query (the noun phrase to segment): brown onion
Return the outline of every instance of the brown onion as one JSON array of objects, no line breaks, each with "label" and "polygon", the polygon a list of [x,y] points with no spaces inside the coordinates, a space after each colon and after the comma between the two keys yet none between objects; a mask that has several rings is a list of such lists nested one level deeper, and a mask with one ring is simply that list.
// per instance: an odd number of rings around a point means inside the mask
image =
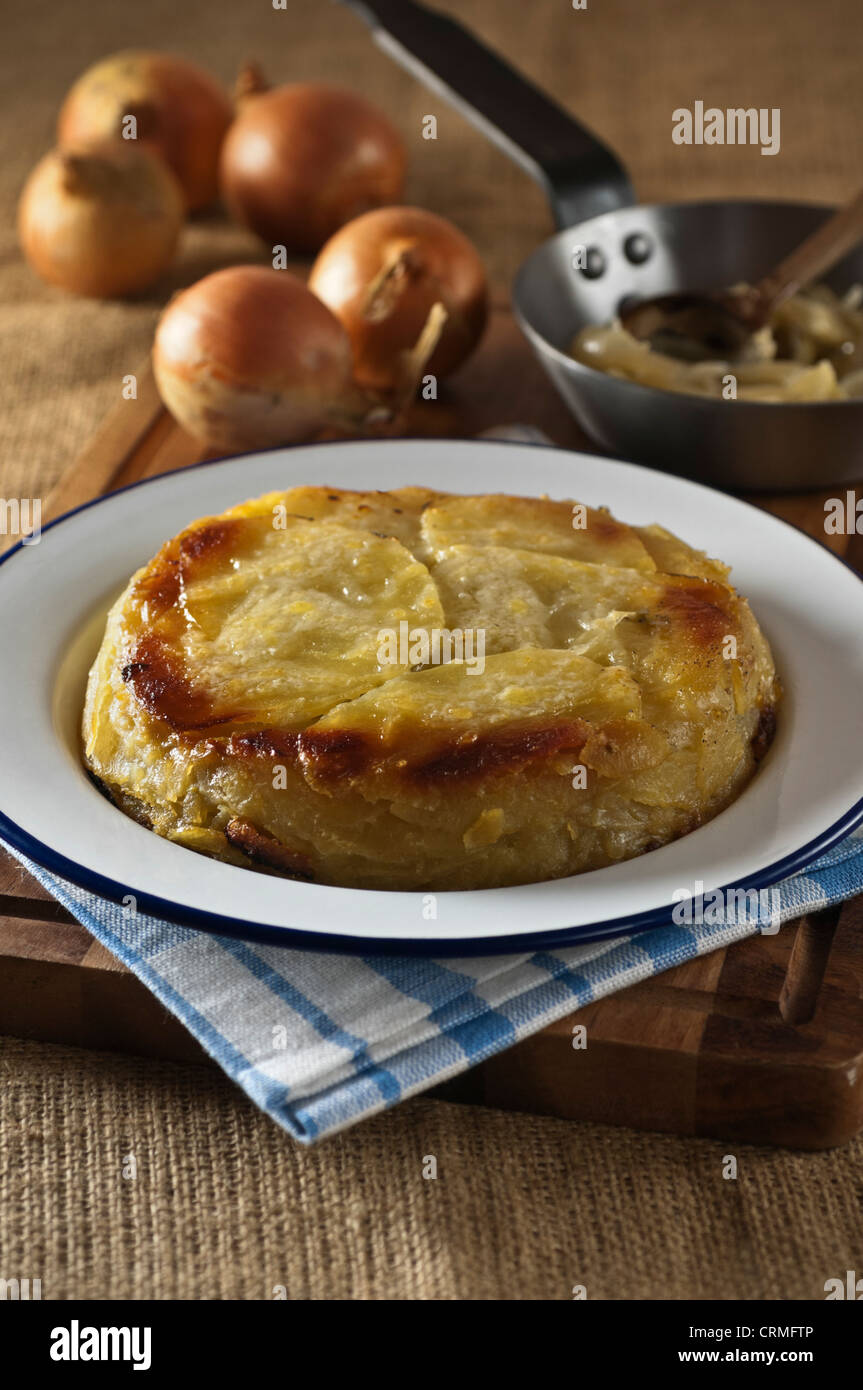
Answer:
[{"label": "brown onion", "polygon": [[207,443],[230,451],[305,440],[329,422],[341,419],[354,399],[350,344],[339,322],[294,275],[264,267],[240,266],[214,272],[178,295],[165,310],[156,331],[153,360],[156,379],[163,401],[182,426]]},{"label": "brown onion", "polygon": [[357,381],[370,389],[390,390],[399,371],[400,356],[416,339],[433,303],[442,302],[448,319],[426,370],[440,378],[454,371],[474,349],[485,327],[487,315],[487,284],[482,262],[469,240],[447,220],[415,207],[388,207],[360,216],[336,233],[321,251],[312,269],[308,285],[344,324],[352,343]]},{"label": "brown onion", "polygon": [[30,175],[21,196],[18,215],[19,238],[27,261],[41,278],[64,289],[95,297],[113,297],[145,289],[158,279],[172,260],[184,219],[183,197],[176,179],[160,159],[130,142],[83,153],[57,149],[44,157]]},{"label": "brown onion", "polygon": [[344,223],[361,212],[397,200],[402,190],[406,161],[404,145],[388,118],[365,98],[349,90],[321,83],[304,83],[263,90],[253,70],[247,69],[241,77],[238,95],[239,113],[223,145],[220,180],[223,197],[234,215],[271,245],[283,245],[292,250],[314,252]]},{"label": "brown onion", "polygon": [[233,116],[233,107],[225,91],[205,70],[183,59],[159,52],[128,50],[106,58],[87,70],[70,89],[61,110],[58,123],[58,143],[78,147],[124,136],[124,119],[134,115],[137,125],[137,139],[159,153],[178,177],[190,211],[212,203],[218,192],[218,158],[223,139]]},{"label": "brown onion", "polygon": [[420,372],[438,338],[445,316],[440,306],[434,306],[415,346],[404,357],[399,393],[386,403],[358,389],[353,379],[350,342],[341,324],[299,279],[286,272],[258,266],[240,266],[216,271],[181,293],[166,307],[157,329],[153,357],[156,380],[164,403],[182,426],[202,441],[229,451],[300,442],[328,428],[364,433],[395,420],[414,392]]}]

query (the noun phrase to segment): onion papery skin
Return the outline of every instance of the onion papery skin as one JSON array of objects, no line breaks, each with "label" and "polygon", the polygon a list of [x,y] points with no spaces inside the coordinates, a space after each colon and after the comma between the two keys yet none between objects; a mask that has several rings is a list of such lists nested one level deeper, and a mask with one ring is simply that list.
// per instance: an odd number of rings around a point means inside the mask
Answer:
[{"label": "onion papery skin", "polygon": [[334,420],[353,393],[351,345],[339,322],[298,279],[287,272],[256,266],[240,266],[217,271],[178,295],[165,310],[156,332],[153,360],[158,389],[166,406],[188,433],[210,445],[231,452],[308,440]]},{"label": "onion papery skin", "polygon": [[[487,322],[488,296],[484,266],[472,243],[449,221],[420,208],[389,207],[364,214],[338,231],[322,249],[312,268],[308,285],[343,323],[353,346],[356,380],[365,388],[386,392],[397,382],[400,357],[416,340],[434,302],[443,303],[448,320],[425,370],[440,379],[455,371],[477,346]],[[381,290],[376,304],[369,304],[370,294],[388,265],[397,267],[397,274]]]},{"label": "onion papery skin", "polygon": [[19,239],[27,261],[42,280],[71,292],[103,299],[138,293],[156,282],[172,261],[184,221],[184,202],[178,182],[161,160],[140,146],[111,144],[83,152],[56,149],[44,157],[32,172],[22,192],[18,212]]},{"label": "onion papery skin", "polygon": [[218,165],[221,146],[234,114],[232,102],[215,78],[199,66],[169,54],[152,51],[127,50],[104,59],[87,70],[71,88],[63,104],[58,121],[58,143],[79,148],[109,139],[122,139],[124,117],[135,115],[137,123],[137,139],[163,158],[179,179],[189,212],[213,204],[218,194]]},{"label": "onion papery skin", "polygon": [[315,253],[339,227],[362,212],[394,202],[402,195],[407,158],[402,140],[386,115],[362,96],[347,89],[320,83],[297,83],[254,94],[244,101],[223,146],[220,179],[223,198],[234,217],[259,235],[268,246],[283,245],[295,252]]}]

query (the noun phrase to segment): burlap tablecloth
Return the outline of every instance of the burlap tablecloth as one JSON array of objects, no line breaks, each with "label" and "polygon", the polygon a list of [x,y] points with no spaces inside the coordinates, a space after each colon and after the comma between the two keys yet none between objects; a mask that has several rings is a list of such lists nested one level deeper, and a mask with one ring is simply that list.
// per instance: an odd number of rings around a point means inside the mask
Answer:
[{"label": "burlap tablecloth", "polygon": [[[42,1277],[44,1297],[270,1298],[279,1284],[294,1298],[567,1299],[578,1283],[594,1298],[821,1298],[826,1278],[862,1267],[863,1140],[838,1153],[811,1156],[668,1138],[424,1101],[411,1103],[311,1152],[302,1152],[212,1070],[2,1039],[0,1050],[0,1277]],[[551,226],[541,195],[502,155],[376,51],[355,17],[320,0],[290,0],[286,12],[237,0],[69,0],[60,7],[5,0],[0,76],[5,158],[0,165],[0,496],[44,495],[119,394],[122,378],[146,353],[158,308],[170,289],[229,259],[260,254],[251,238],[211,220],[192,229],[171,286],[135,305],[73,301],[36,283],[19,259],[14,236],[14,201],[29,167],[50,142],[57,104],[71,80],[94,58],[126,45],[170,48],[204,62],[227,80],[245,56],[261,55],[277,78],[345,79],[372,92],[413,136],[409,198],[450,215],[476,239],[496,280],[503,281]],[[462,15],[623,153],[642,199],[744,194],[838,201],[857,191],[863,118],[860,0],[728,0],[721,5],[680,0],[591,0],[583,12],[560,0],[461,0],[440,6]],[[674,146],[670,111],[698,99],[712,105],[781,108],[782,152],[771,159],[750,148]],[[438,142],[420,140],[420,117],[431,110],[440,118]],[[738,1180],[722,1180],[722,1154],[738,1157]],[[438,1179],[423,1180],[423,1157],[437,1157]],[[124,1155],[136,1156],[137,1178],[122,1178]]]}]

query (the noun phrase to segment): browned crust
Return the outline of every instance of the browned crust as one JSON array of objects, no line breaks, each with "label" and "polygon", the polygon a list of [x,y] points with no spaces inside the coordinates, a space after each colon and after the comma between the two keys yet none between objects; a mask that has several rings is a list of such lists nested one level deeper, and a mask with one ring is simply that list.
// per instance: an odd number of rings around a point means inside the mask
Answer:
[{"label": "browned crust", "polygon": [[691,577],[667,577],[658,606],[659,611],[670,616],[678,627],[698,646],[707,649],[718,648],[726,636],[737,631],[736,601],[732,592],[709,580]]},{"label": "browned crust", "polygon": [[250,822],[241,818],[234,818],[225,827],[225,836],[231,845],[242,852],[255,863],[291,877],[312,881],[314,877],[309,859],[300,853],[289,849],[273,837],[261,831]]},{"label": "browned crust", "polygon": [[530,727],[507,726],[482,735],[472,735],[436,751],[406,770],[409,777],[418,784],[430,785],[494,774],[509,774],[564,751],[579,752],[592,728],[587,721],[576,718],[550,726]]},{"label": "browned crust", "polygon": [[173,607],[179,598],[181,590],[181,578],[178,553],[178,548],[176,554],[163,552],[154,560],[134,586],[134,599],[142,606],[146,604],[150,621]]},{"label": "browned crust", "polygon": [[109,783],[101,778],[85,761],[88,778],[101,794],[109,801],[116,805],[127,815],[149,830],[153,830],[153,823],[150,809],[141,801],[123,788]]},{"label": "browned crust", "polygon": [[598,539],[604,542],[612,542],[624,538],[633,538],[640,539],[631,526],[618,520],[602,509],[589,512],[589,531]]},{"label": "browned crust", "polygon": [[751,750],[755,761],[759,762],[764,758],[774,739],[777,725],[776,708],[774,704],[770,704],[761,709],[757,725],[750,744]]},{"label": "browned crust", "polygon": [[[299,750],[299,733],[290,732],[273,728],[270,728],[248,733],[235,735],[229,738],[224,748],[228,757],[246,758],[257,757],[276,759],[287,763],[296,761]],[[211,740],[208,746],[215,750],[221,750],[222,746],[221,741]]]},{"label": "browned crust", "polygon": [[131,659],[122,669],[122,679],[130,685],[137,700],[150,715],[164,721],[177,733],[211,728],[251,716],[247,712],[236,710],[216,711],[213,699],[204,688],[190,681],[175,656],[155,633],[149,632],[137,644]]},{"label": "browned crust", "polygon": [[224,746],[226,754],[241,759],[257,758],[278,759],[296,766],[310,782],[331,788],[346,787],[383,769],[402,784],[422,788],[441,787],[454,782],[462,783],[492,775],[507,775],[564,752],[577,754],[596,727],[578,717],[551,724],[504,725],[487,733],[435,738],[426,729],[417,729],[412,740],[400,735],[398,744],[387,746],[372,732],[356,729],[323,729],[313,726],[296,735],[275,729],[231,736]]},{"label": "browned crust", "polygon": [[184,586],[195,573],[213,565],[241,537],[242,523],[240,519],[216,519],[198,524],[166,544],[149,565],[134,587],[134,597],[141,604],[146,603],[148,607],[148,621],[151,623],[177,604]]}]

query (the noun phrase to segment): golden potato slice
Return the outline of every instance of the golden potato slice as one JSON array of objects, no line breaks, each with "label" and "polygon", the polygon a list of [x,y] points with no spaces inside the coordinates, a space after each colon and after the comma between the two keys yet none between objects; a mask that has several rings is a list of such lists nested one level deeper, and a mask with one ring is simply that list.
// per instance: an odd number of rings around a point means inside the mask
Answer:
[{"label": "golden potato slice", "polygon": [[142,618],[140,632],[129,653],[125,678],[146,710],[176,730],[227,730],[262,724],[298,729],[340,700],[356,696],[408,668],[409,661],[379,662],[380,630],[405,620],[412,625],[442,627],[445,617],[428,570],[397,540],[333,522],[322,524],[287,515],[274,525],[268,507],[265,514],[205,523],[169,545],[133,585],[131,597]]},{"label": "golden potato slice", "polygon": [[585,563],[544,552],[494,546],[451,545],[430,568],[450,626],[483,628],[487,652],[509,651],[521,648],[573,648],[583,642],[595,626],[616,612],[619,618],[657,602],[662,589],[655,574]]},{"label": "golden potato slice", "polygon": [[589,562],[652,571],[657,567],[645,546],[631,527],[616,520],[608,512],[589,508],[578,502],[514,497],[502,495],[451,496],[428,505],[422,513],[422,533],[430,551],[438,555],[453,545],[499,546],[536,551]]}]

